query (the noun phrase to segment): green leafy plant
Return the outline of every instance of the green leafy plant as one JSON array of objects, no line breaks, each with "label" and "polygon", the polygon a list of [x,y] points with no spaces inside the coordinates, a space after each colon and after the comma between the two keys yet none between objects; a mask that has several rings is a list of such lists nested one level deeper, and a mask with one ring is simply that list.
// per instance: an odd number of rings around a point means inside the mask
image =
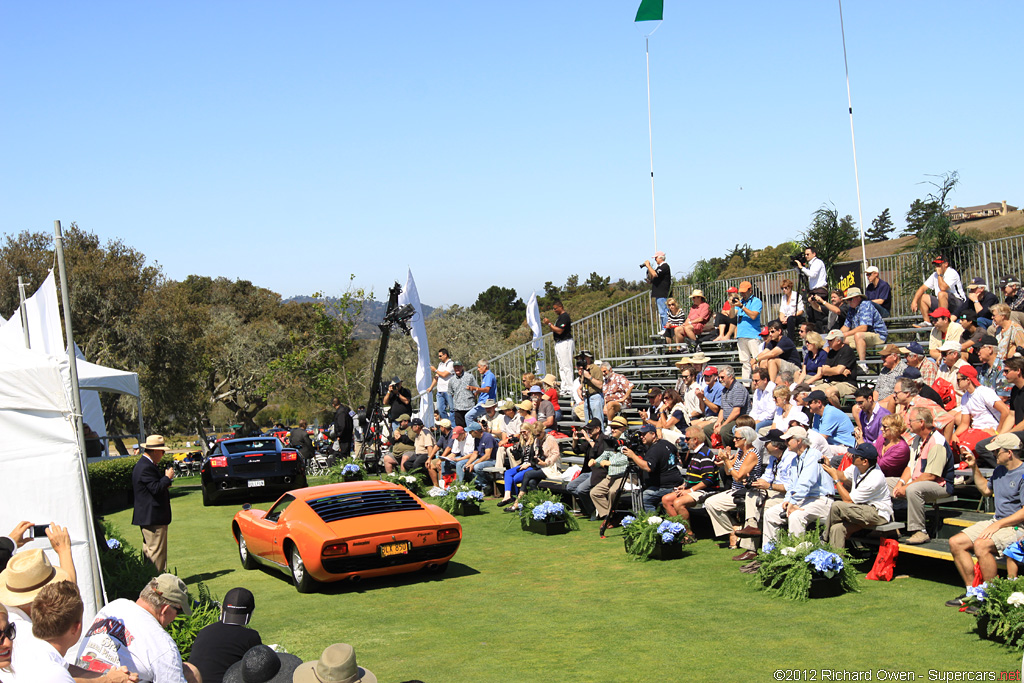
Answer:
[{"label": "green leafy plant", "polygon": [[1024,647],[1024,578],[1008,579],[995,578],[969,592],[966,602],[977,607],[976,617],[977,621],[976,630],[982,638],[1003,643],[1018,650]]},{"label": "green leafy plant", "polygon": [[661,517],[647,511],[636,516],[629,515],[622,520],[624,539],[627,553],[632,560],[641,561],[648,561],[658,542],[669,543],[678,541],[684,544],[691,543],[695,540],[684,518],[680,517]]},{"label": "green leafy plant", "polygon": [[136,600],[144,587],[159,574],[153,564],[145,560],[141,551],[135,548],[108,522],[104,521],[103,525],[108,544],[100,546],[100,564],[108,599],[124,598],[132,601]]},{"label": "green leafy plant", "polygon": [[524,494],[520,500],[521,508],[518,512],[522,530],[526,530],[534,516],[534,509],[545,504],[557,506],[561,506],[561,512],[554,511],[546,516],[547,521],[556,520],[564,520],[568,529],[573,530],[579,529],[579,522],[561,502],[560,497],[546,489],[535,489]]},{"label": "green leafy plant", "polygon": [[452,513],[456,502],[456,497],[458,493],[469,492],[478,490],[475,486],[469,483],[461,482],[453,482],[446,491],[444,495],[436,498],[432,501],[447,512]]},{"label": "green leafy plant", "polygon": [[417,470],[407,473],[403,473],[397,470],[390,474],[382,473],[379,478],[382,481],[388,482],[400,485],[408,489],[414,494],[418,496],[424,495],[427,488],[424,475],[421,470]]},{"label": "green leafy plant", "polygon": [[822,541],[820,525],[798,535],[790,535],[785,529],[781,529],[774,545],[767,541],[758,556],[760,564],[756,577],[758,588],[795,600],[807,600],[814,576],[829,576],[815,568],[819,557],[832,556],[829,571],[838,575],[841,588],[844,592],[857,591],[855,574],[851,565],[852,561],[846,551],[833,548]]},{"label": "green leafy plant", "polygon": [[183,661],[187,661],[193,644],[200,630],[206,626],[218,621],[221,609],[220,603],[213,599],[207,586],[203,582],[199,582],[195,589],[189,592],[192,599],[192,613],[188,615],[181,614],[168,626],[168,631],[177,646]]},{"label": "green leafy plant", "polygon": [[353,466],[358,467],[363,479],[366,475],[364,463],[360,458],[351,457],[344,460],[336,461],[328,470],[327,476],[329,483],[337,483],[345,481],[343,472],[346,467]]}]

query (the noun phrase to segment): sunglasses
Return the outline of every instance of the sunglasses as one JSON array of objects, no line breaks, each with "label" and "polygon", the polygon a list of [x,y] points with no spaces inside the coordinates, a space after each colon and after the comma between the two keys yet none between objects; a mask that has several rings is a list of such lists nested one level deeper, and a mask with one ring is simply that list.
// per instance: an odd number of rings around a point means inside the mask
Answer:
[{"label": "sunglasses", "polygon": [[5,639],[12,641],[16,638],[16,634],[17,632],[16,628],[15,623],[11,622],[4,629],[0,630],[0,640]]}]

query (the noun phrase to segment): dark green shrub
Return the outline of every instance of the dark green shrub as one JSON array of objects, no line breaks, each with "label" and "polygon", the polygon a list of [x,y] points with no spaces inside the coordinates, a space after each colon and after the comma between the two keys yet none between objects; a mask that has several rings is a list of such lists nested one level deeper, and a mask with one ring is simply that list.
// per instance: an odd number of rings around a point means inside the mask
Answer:
[{"label": "dark green shrub", "polygon": [[194,640],[202,628],[217,621],[220,615],[220,603],[213,599],[205,583],[199,582],[195,588],[190,588],[189,593],[192,600],[192,615],[180,615],[168,626],[168,632],[175,641],[183,661],[188,660]]},{"label": "dark green shrub", "polygon": [[104,531],[107,539],[116,540],[120,548],[110,548],[101,542],[100,553],[100,563],[108,599],[123,598],[134,601],[151,579],[156,577],[158,573],[154,565],[144,559],[141,550],[135,548],[108,522],[104,522]]}]

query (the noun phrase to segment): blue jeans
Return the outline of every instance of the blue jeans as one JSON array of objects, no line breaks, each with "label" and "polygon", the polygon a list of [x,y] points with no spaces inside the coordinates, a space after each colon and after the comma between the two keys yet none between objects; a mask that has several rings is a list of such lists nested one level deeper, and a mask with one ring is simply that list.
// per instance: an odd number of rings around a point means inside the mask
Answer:
[{"label": "blue jeans", "polygon": [[449,392],[436,391],[436,398],[437,410],[440,415],[441,419],[448,419],[454,423],[454,414],[452,410],[453,406],[452,399]]},{"label": "blue jeans", "polygon": [[764,427],[773,425],[773,419],[769,418],[760,422],[755,425],[755,431],[759,432]]},{"label": "blue jeans", "polygon": [[993,322],[990,318],[978,317],[976,320],[977,327],[988,330],[987,329],[992,326]]},{"label": "blue jeans", "polygon": [[514,468],[505,471],[504,475],[505,489],[505,499],[515,497],[518,492],[518,488],[526,474],[531,468],[524,469]]},{"label": "blue jeans", "polygon": [[478,421],[481,416],[486,414],[485,409],[479,404],[476,405],[466,413],[466,420],[467,424],[472,421]]},{"label": "blue jeans", "polygon": [[660,329],[663,330],[667,324],[668,320],[667,298],[657,298],[655,301],[657,308],[661,326]]},{"label": "blue jeans", "polygon": [[464,470],[466,465],[469,461],[467,457],[466,459],[459,460],[455,463],[456,479],[457,482],[463,482],[465,479],[465,474]]},{"label": "blue jeans", "polygon": [[883,318],[888,318],[890,315],[890,311],[885,308],[877,303],[871,302],[872,304]]},{"label": "blue jeans", "polygon": [[474,464],[473,472],[474,476],[474,482],[475,486],[486,494],[491,490],[494,477],[494,473],[483,471],[487,468],[493,467],[497,464],[494,459],[475,463]]},{"label": "blue jeans", "polygon": [[672,492],[674,489],[672,486],[667,488],[645,489],[642,495],[643,506],[645,511],[650,512],[654,512],[660,504],[662,497]]},{"label": "blue jeans", "polygon": [[597,419],[604,423],[604,416],[603,412],[604,404],[604,398],[602,393],[595,393],[590,396],[588,401],[589,409],[589,415],[586,407],[584,410],[584,416],[587,421],[591,419]]}]

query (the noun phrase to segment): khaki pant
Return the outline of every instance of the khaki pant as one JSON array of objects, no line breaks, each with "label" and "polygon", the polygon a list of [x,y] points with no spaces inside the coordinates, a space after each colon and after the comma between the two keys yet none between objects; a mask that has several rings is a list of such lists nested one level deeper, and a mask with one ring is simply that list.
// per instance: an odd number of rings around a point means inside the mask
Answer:
[{"label": "khaki pant", "polygon": [[911,533],[926,530],[925,510],[926,503],[931,502],[948,495],[946,488],[932,481],[918,481],[908,486],[905,491],[908,509],[907,531]]},{"label": "khaki pant", "polygon": [[620,476],[613,479],[606,477],[590,490],[590,497],[593,504],[599,517],[607,517],[611,510],[611,501],[615,495],[623,486],[627,478],[626,476]]},{"label": "khaki pant", "polygon": [[[726,535],[734,532],[734,525],[728,513],[738,510],[739,508],[731,489],[728,489],[704,499],[704,508],[708,514],[711,521],[715,537]],[[738,545],[745,550],[755,550],[753,538],[741,538]]]},{"label": "khaki pant", "polygon": [[877,508],[868,504],[858,504],[841,501],[835,501],[832,506],[828,521],[828,541],[831,546],[838,549],[845,547],[847,536],[847,524],[853,527],[863,528],[874,527],[887,523],[885,519],[879,515]]},{"label": "khaki pant", "polygon": [[168,525],[160,525],[158,526],[145,526],[141,527],[143,538],[143,556],[152,563],[160,573],[166,572],[167,564]]},{"label": "khaki pant", "polygon": [[792,511],[783,519],[783,509],[781,505],[774,507],[764,513],[763,535],[762,542],[770,541],[774,543],[776,539],[778,530],[781,526],[786,525],[789,533],[794,535],[803,533],[814,520],[827,520],[833,501],[825,496],[807,501],[802,505],[800,510]]}]

